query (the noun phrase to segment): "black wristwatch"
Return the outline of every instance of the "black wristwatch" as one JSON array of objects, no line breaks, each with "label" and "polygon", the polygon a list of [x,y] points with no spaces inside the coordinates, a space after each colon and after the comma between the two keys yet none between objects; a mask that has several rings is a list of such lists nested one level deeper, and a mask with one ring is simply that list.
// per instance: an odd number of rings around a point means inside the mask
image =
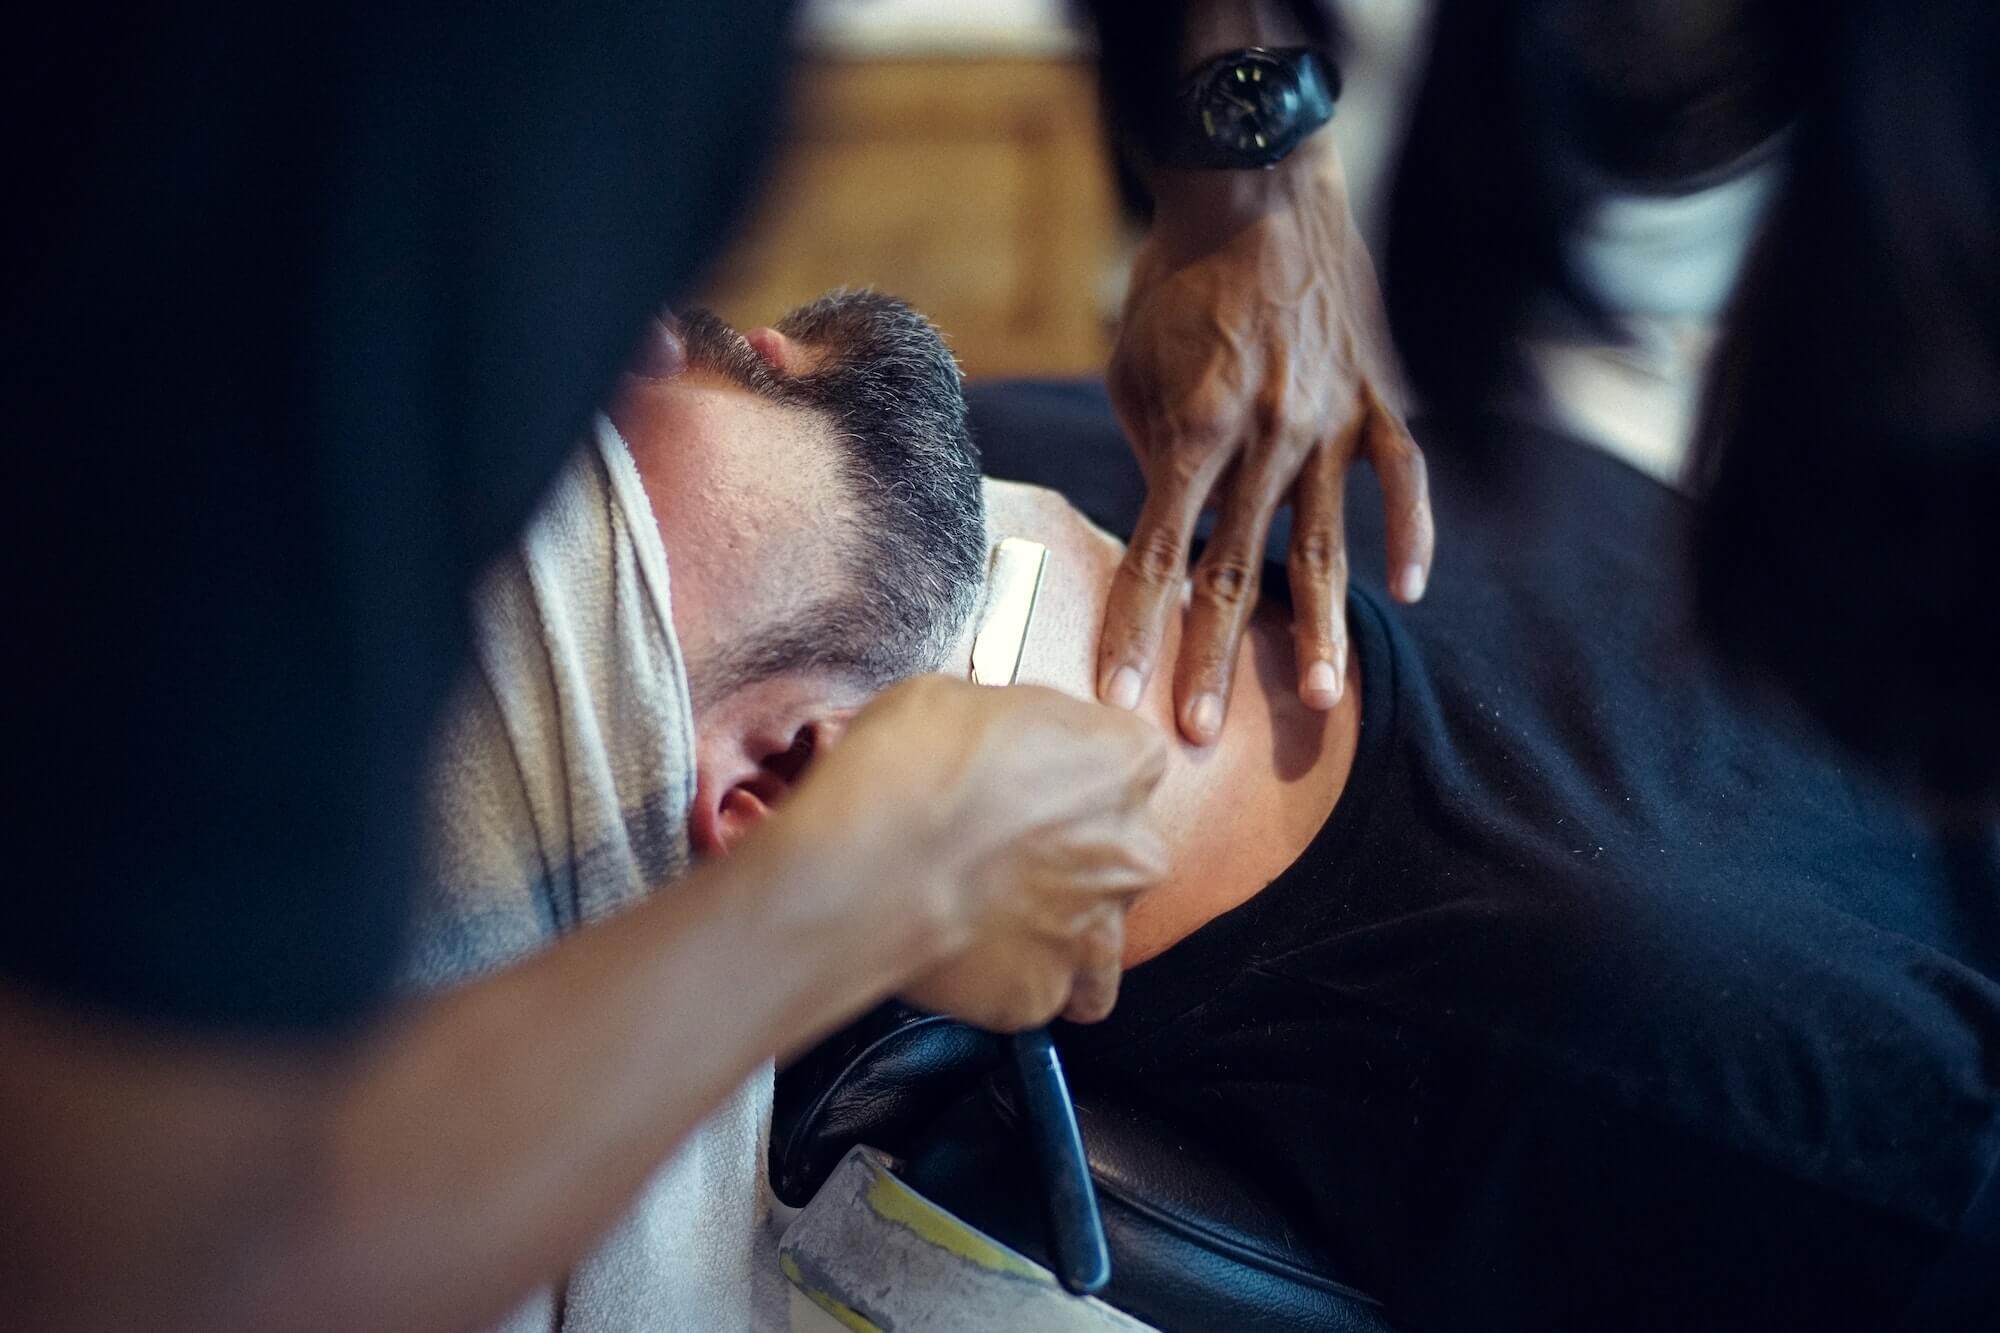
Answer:
[{"label": "black wristwatch", "polygon": [[1157,165],[1176,168],[1241,169],[1270,168],[1284,159],[1300,142],[1331,119],[1340,89],[1340,72],[1325,54],[1312,48],[1275,49],[1255,47],[1229,51],[1199,66],[1180,87],[1178,123],[1159,148]]}]

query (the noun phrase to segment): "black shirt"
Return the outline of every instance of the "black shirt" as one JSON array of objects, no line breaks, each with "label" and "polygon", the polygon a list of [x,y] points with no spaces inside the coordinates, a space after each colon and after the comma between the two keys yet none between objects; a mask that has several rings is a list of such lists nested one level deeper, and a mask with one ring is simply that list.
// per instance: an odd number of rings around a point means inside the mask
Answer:
[{"label": "black shirt", "polygon": [[[1942,838],[1772,704],[1739,698],[1684,631],[1678,561],[1691,513],[1685,501],[1612,459],[1532,432],[1506,431],[1509,489],[1434,452],[1441,535],[1437,576],[1420,607],[1390,607],[1365,575],[1349,605],[1363,692],[1358,750],[1343,796],[1313,845],[1264,891],[1129,975],[1111,1019],[1061,1036],[1073,1080],[1159,1113],[1288,1201],[1400,1323],[1413,1329],[1890,1328],[1932,1282],[1970,1281],[1923,1328],[1996,1307],[1995,1161],[2000,1161],[2000,906],[1990,845]],[[1027,425],[1018,398],[981,409],[991,461],[1025,479],[1071,477],[1103,521],[1130,515],[1085,398],[1045,403],[1026,459],[1005,442]],[[1377,564],[1379,509],[1372,493],[1351,507],[1351,550],[1363,568]]]},{"label": "black shirt", "polygon": [[608,388],[644,322],[713,252],[753,179],[775,114],[786,5],[779,0],[560,5],[34,6],[16,27],[4,98],[10,132],[5,382],[10,451],[4,694],[10,760],[8,906],[0,932],[0,974],[71,1000],[199,1023],[321,1025],[353,1018],[384,992],[407,919],[422,756],[437,703],[459,657],[469,581],[515,529]]}]

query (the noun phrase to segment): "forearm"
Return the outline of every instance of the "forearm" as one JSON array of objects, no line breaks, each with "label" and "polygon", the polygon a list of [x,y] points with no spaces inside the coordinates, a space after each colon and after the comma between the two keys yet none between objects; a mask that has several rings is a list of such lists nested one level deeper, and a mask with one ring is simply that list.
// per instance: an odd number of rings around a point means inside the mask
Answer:
[{"label": "forearm", "polygon": [[553,1277],[616,1218],[658,1163],[764,1058],[811,1039],[891,990],[942,949],[921,921],[888,924],[842,900],[843,869],[822,859],[807,884],[803,859],[763,837],[646,905],[503,974],[408,1008],[352,1049],[315,1056],[106,1039],[81,1027],[53,1039],[19,1010],[0,1029],[7,1051],[28,1065],[0,1104],[0,1168],[8,1257],[0,1262],[0,1292],[37,1327],[469,1329],[497,1318],[536,1283]]},{"label": "forearm", "polygon": [[1311,45],[1331,48],[1338,33],[1331,0],[1185,0],[1180,55],[1183,70],[1222,52],[1249,46],[1280,47]]},{"label": "forearm", "polygon": [[1060,1011],[1106,915],[1160,878],[1164,856],[1147,810],[1166,758],[1157,733],[1129,717],[1028,687],[1000,691],[930,676],[888,689],[852,720],[777,814],[732,850],[647,902],[499,975],[404,1007],[345,1043],[199,1038],[121,1027],[0,987],[0,1305],[10,1326],[49,1330],[463,1330],[483,1327],[573,1261],[616,1219],[655,1169],[761,1061],[797,1048],[947,960],[1018,959],[971,1003],[976,1012],[1015,1013],[1015,990],[1045,995],[1034,1022]]},{"label": "forearm", "polygon": [[[557,1271],[615,1218],[656,1165],[764,1059],[814,1038],[896,987],[925,944],[862,911],[840,919],[823,911],[838,871],[826,863],[808,884],[798,858],[772,855],[776,844],[763,839],[658,899],[628,922],[585,933],[493,986],[472,986],[417,1015],[369,1059],[334,1121],[320,1206],[304,1216],[299,1251],[325,1280],[327,1301],[341,1299],[341,1268],[434,1306],[430,1320],[402,1301],[381,1311],[403,1327],[447,1327],[495,1290],[516,1293]],[[275,1279],[267,1287],[276,1302],[290,1300],[295,1284]],[[318,1267],[329,1245],[349,1259],[331,1270]],[[384,1321],[356,1317],[345,1327],[384,1326]],[[487,1223],[508,1218],[507,1235]]]}]

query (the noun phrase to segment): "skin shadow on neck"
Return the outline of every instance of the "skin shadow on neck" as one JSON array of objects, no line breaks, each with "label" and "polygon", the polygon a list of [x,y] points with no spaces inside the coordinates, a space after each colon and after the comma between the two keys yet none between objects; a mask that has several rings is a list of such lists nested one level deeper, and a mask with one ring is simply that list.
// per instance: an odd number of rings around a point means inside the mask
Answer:
[{"label": "skin shadow on neck", "polygon": [[[1289,618],[1283,606],[1266,601],[1253,618],[1240,651],[1227,723],[1215,746],[1195,747],[1180,739],[1173,719],[1171,666],[1156,672],[1136,710],[1176,742],[1154,806],[1168,835],[1172,866],[1168,878],[1136,903],[1128,920],[1127,967],[1142,963],[1256,894],[1295,860],[1323,826],[1346,783],[1358,736],[1361,679],[1358,655],[1350,654],[1347,686],[1340,704],[1326,714],[1307,708],[1296,695]],[[1124,547],[1092,525],[1054,491],[989,480],[986,485],[989,547],[1005,536],[1025,537],[1049,546],[1048,564],[1023,652],[1018,682],[1048,686],[1083,699],[1094,698],[1096,642],[1106,597]],[[1177,619],[1169,628],[1159,661],[1175,661],[1180,630]],[[975,625],[969,628],[956,659],[963,665]]]}]

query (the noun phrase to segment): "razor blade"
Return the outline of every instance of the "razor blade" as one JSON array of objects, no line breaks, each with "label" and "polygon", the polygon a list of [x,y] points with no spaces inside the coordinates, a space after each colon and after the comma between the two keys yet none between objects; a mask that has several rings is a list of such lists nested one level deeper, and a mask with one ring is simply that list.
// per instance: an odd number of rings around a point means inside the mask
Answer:
[{"label": "razor blade", "polygon": [[971,651],[971,681],[980,685],[1003,686],[1015,683],[1047,562],[1048,549],[1044,544],[1011,536],[998,543],[991,558],[984,614]]}]

